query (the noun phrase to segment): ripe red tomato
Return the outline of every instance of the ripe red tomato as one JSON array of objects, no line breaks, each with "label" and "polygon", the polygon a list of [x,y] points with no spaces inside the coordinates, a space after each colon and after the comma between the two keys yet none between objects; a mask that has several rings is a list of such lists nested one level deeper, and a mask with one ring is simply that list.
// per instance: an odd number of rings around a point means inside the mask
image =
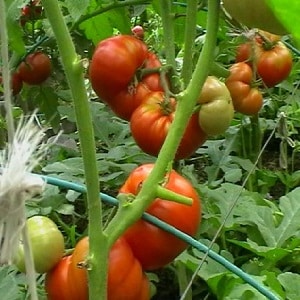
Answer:
[{"label": "ripe red tomato", "polygon": [[[109,254],[108,272],[107,295],[107,300],[149,300],[149,282],[144,273],[138,260],[134,257],[131,249],[124,238],[120,237],[112,247]],[[88,243],[88,237],[85,237],[78,242],[73,252],[69,268],[68,279],[69,285],[74,296],[73,300],[88,300],[88,295],[87,272],[85,268],[79,268],[78,263],[84,262],[87,256],[89,244]]]},{"label": "ripe red tomato", "polygon": [[69,287],[68,278],[68,274],[69,266],[71,262],[71,255],[64,257],[57,263],[55,267],[48,272],[45,277],[45,288],[47,295],[47,300],[70,300],[74,299],[73,295],[72,295]]},{"label": "ripe red tomato", "polygon": [[[139,147],[146,153],[155,156],[157,156],[164,142],[170,126],[173,121],[175,113],[176,101],[172,97],[167,105],[164,101],[164,92],[151,92],[146,97],[144,101],[133,113],[130,120],[130,125],[132,136]],[[183,159],[193,154],[205,141],[207,137],[203,130],[201,128],[198,122],[198,114],[194,113],[189,121],[175,156],[175,159]]]},{"label": "ripe red tomato", "polygon": [[18,68],[18,71],[22,80],[26,83],[30,85],[38,85],[42,83],[50,76],[51,72],[51,62],[49,56],[42,52],[38,51],[27,56],[24,62],[21,63]]},{"label": "ripe red tomato", "polygon": [[[175,257],[179,255],[188,245],[178,238],[171,234],[141,219],[140,219],[126,230],[123,236],[131,247],[134,255],[140,262],[144,270],[152,270],[160,268],[173,261]],[[200,199],[196,191],[188,180],[187,180],[180,175],[174,169],[166,175],[163,186],[167,189],[190,198],[194,201],[191,206],[186,205],[158,198],[153,201],[147,209],[146,212],[164,221],[189,235],[194,236],[196,233],[201,221],[201,204]],[[129,176],[122,187],[120,188],[119,193],[130,194],[136,195],[140,189],[141,185],[153,169],[154,164],[145,164],[135,169]]]},{"label": "ripe red tomato", "polygon": [[141,41],[132,36],[126,35],[119,35],[117,36],[111,37],[101,41],[97,46],[93,54],[89,70],[89,75],[93,89],[102,100],[108,103],[114,97],[123,90],[126,90],[133,78],[138,68],[142,66],[147,56],[147,46]]},{"label": "ripe red tomato", "polygon": [[248,115],[253,115],[258,113],[262,106],[263,102],[263,98],[261,92],[256,88],[251,86],[253,78],[253,73],[251,67],[247,63],[243,62],[239,62],[232,65],[230,69],[230,74],[225,83],[227,87],[230,92],[234,107],[236,111]]},{"label": "ripe red tomato", "polygon": [[287,47],[281,42],[277,42],[273,44],[268,44],[268,45],[263,42],[259,42],[256,40],[251,41],[240,45],[237,49],[236,60],[237,62],[248,61],[257,71],[257,73],[267,87],[272,87],[281,82],[288,77],[291,71],[293,62],[291,53]]},{"label": "ripe red tomato", "polygon": [[[18,72],[14,72],[11,76],[11,82],[10,86],[11,86],[12,93],[14,96],[20,93],[21,90],[23,86],[23,82]],[[0,74],[0,85],[2,85],[2,77]]]}]

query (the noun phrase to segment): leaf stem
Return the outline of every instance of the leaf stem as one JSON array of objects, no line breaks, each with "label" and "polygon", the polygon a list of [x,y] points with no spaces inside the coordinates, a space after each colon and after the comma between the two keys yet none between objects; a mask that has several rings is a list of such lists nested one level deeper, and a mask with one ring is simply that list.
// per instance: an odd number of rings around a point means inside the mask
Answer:
[{"label": "leaf stem", "polygon": [[[89,103],[84,82],[83,69],[82,63],[78,57],[70,35],[57,1],[53,0],[42,0],[43,6],[56,38],[63,65],[73,98],[80,143],[84,166],[87,191],[89,222],[88,232],[89,236],[89,255],[88,260],[91,267],[89,271],[89,299],[106,299],[106,295],[108,256],[109,250],[106,237],[103,233],[101,203],[99,200],[99,182],[96,158],[94,135]],[[101,268],[97,267],[101,261]],[[101,245],[100,250],[99,252],[99,245]]]}]

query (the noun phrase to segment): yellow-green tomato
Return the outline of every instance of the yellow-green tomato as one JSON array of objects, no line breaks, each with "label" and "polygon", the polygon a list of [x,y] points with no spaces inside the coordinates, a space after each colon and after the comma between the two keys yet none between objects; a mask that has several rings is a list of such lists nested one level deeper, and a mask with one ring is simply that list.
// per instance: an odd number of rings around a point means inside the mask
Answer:
[{"label": "yellow-green tomato", "polygon": [[[274,34],[283,35],[289,33],[280,22],[272,11],[267,4],[265,0],[223,0],[223,6],[227,12],[231,15],[232,18],[250,28],[256,28],[264,30],[270,32]],[[287,3],[288,6],[288,0]]]},{"label": "yellow-green tomato", "polygon": [[211,102],[202,105],[199,114],[199,123],[204,132],[208,135],[218,135],[223,133],[227,130],[230,125],[234,115],[234,110],[233,105],[231,99],[229,100],[218,99]]},{"label": "yellow-green tomato", "polygon": [[199,116],[199,122],[200,126],[204,132],[208,135],[218,135],[224,133],[230,125],[234,115],[234,109],[231,97],[229,91],[224,83],[214,76],[208,76],[204,84],[200,95],[198,101],[200,105]]},{"label": "yellow-green tomato", "polygon": [[[26,220],[26,226],[27,224],[29,238],[31,245],[35,269],[37,273],[45,273],[52,269],[64,255],[64,239],[63,235],[56,225],[52,220],[47,217],[43,216],[34,216]],[[22,272],[26,272],[23,242],[21,239],[17,254],[14,261],[18,269]]]}]

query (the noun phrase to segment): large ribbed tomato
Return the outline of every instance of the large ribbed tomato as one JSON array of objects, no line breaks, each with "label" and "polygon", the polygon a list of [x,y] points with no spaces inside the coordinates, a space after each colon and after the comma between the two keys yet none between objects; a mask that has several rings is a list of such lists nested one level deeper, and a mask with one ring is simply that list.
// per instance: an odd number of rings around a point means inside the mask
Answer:
[{"label": "large ribbed tomato", "polygon": [[[172,97],[168,103],[164,101],[164,92],[151,92],[146,97],[143,104],[140,105],[134,112],[131,117],[130,124],[131,132],[134,139],[138,146],[146,153],[155,156],[157,156],[166,138],[170,126],[173,121],[175,115],[176,101]],[[186,158],[193,154],[206,140],[207,136],[201,128],[198,122],[198,114],[196,113],[192,115],[189,121],[176,153],[175,160]]]},{"label": "large ribbed tomato", "polygon": [[[142,266],[145,270],[152,270],[160,268],[169,263],[185,249],[187,248],[187,244],[173,235],[141,219],[140,219],[126,230],[123,236],[131,247],[134,255],[140,262]],[[163,187],[167,189],[190,198],[194,201],[191,206],[171,201],[158,198],[153,201],[147,209],[146,212],[164,221],[189,235],[194,236],[196,233],[201,221],[201,203],[198,194],[189,181],[180,175],[176,171],[172,170],[165,176]],[[129,176],[122,187],[120,188],[119,193],[136,195],[140,189],[141,185],[149,175],[153,168],[154,164],[147,164],[139,166]]]},{"label": "large ribbed tomato", "polygon": [[262,79],[263,83],[268,87],[272,87],[281,82],[288,77],[291,71],[293,62],[292,55],[289,49],[281,42],[275,42],[265,43],[260,41],[254,38],[253,40],[240,45],[237,49],[236,60],[238,62],[246,61],[257,71],[258,77]]},{"label": "large ribbed tomato", "polygon": [[[148,279],[144,273],[140,264],[134,256],[132,251],[125,239],[121,237],[115,243],[112,247],[109,254],[108,271],[107,296],[107,300],[149,300],[150,296],[149,282]],[[69,267],[68,278],[68,285],[70,288],[73,295],[72,300],[88,300],[88,283],[87,272],[84,267],[78,267],[78,264],[83,263],[87,257],[89,244],[88,237],[85,237],[76,244]]]},{"label": "large ribbed tomato", "polygon": [[127,88],[129,84],[132,80],[138,68],[142,66],[147,57],[147,46],[140,40],[132,36],[126,35],[117,35],[101,41],[97,46],[93,54],[89,69],[89,74],[92,86],[97,95],[104,101],[109,104],[111,99],[123,90]]}]

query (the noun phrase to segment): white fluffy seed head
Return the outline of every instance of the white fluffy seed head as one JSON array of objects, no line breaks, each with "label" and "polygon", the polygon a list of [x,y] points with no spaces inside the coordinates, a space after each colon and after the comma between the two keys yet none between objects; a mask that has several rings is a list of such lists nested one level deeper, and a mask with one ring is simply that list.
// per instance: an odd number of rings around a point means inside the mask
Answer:
[{"label": "white fluffy seed head", "polygon": [[25,201],[38,194],[42,193],[45,183],[41,178],[30,173],[35,168],[42,158],[47,148],[42,142],[44,135],[43,130],[37,127],[34,123],[36,116],[34,113],[28,120],[22,118],[16,130],[12,143],[7,145],[7,148],[0,153],[0,166],[1,170],[0,183],[0,264],[10,264],[18,247],[20,233],[25,223]]}]

